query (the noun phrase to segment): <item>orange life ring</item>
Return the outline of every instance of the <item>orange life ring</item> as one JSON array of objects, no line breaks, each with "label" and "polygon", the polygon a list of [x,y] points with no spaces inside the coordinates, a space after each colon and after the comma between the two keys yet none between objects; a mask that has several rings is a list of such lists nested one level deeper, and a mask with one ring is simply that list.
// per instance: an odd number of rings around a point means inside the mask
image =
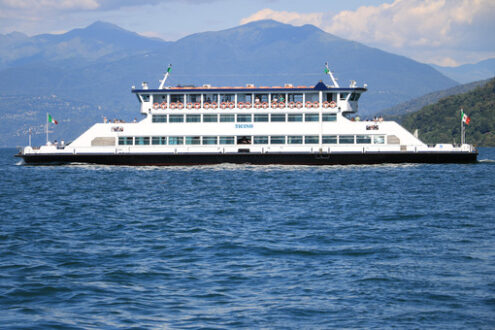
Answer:
[{"label": "orange life ring", "polygon": [[162,109],[166,109],[167,107],[167,103],[166,102],[162,102],[160,106],[161,106]]},{"label": "orange life ring", "polygon": [[207,102],[203,104],[204,109],[208,109],[210,107],[210,103]]},{"label": "orange life ring", "polygon": [[262,105],[262,106],[264,109],[268,108],[268,103],[267,102],[263,102]]},{"label": "orange life ring", "polygon": [[252,105],[251,102],[246,102],[245,101],[244,106],[246,109],[251,109]]},{"label": "orange life ring", "polygon": [[309,108],[311,108],[313,105],[313,103],[309,101],[306,102],[306,107]]},{"label": "orange life ring", "polygon": [[222,102],[220,106],[223,110],[224,109],[227,107],[227,103],[226,102]]},{"label": "orange life ring", "polygon": [[242,102],[238,102],[237,105],[238,108],[240,109],[244,108],[244,103]]},{"label": "orange life ring", "polygon": [[323,104],[323,108],[328,108],[330,104],[328,101],[324,101]]},{"label": "orange life ring", "polygon": [[235,106],[234,102],[230,102],[228,105],[230,109],[233,109]]},{"label": "orange life ring", "polygon": [[337,105],[335,101],[331,101],[329,104],[331,108],[335,108]]},{"label": "orange life ring", "polygon": [[318,101],[314,101],[313,103],[313,107],[316,108],[320,107],[319,106],[319,102]]},{"label": "orange life ring", "polygon": [[279,102],[279,108],[285,108],[286,106],[285,102],[281,102],[283,101]]},{"label": "orange life ring", "polygon": [[289,104],[289,108],[293,109],[295,106],[295,102],[290,102]]},{"label": "orange life ring", "polygon": [[193,107],[193,103],[189,102],[188,104],[187,102],[187,109],[192,109]]},{"label": "orange life ring", "polygon": [[257,102],[258,103],[254,103],[256,104],[254,105],[256,109],[260,109],[262,107],[261,103]]},{"label": "orange life ring", "polygon": [[153,106],[154,109],[158,109],[160,106],[160,104],[158,103],[154,103]]},{"label": "orange life ring", "polygon": [[302,102],[298,101],[297,103],[296,101],[296,106],[298,109],[302,108],[303,105]]},{"label": "orange life ring", "polygon": [[170,109],[175,109],[177,105],[175,104],[177,103],[173,102],[170,104]]},{"label": "orange life ring", "polygon": [[196,109],[200,109],[201,105],[199,102],[197,102],[194,104],[194,108]]},{"label": "orange life ring", "polygon": [[212,102],[211,104],[211,108],[214,109],[218,108],[217,107],[217,103],[216,102]]},{"label": "orange life ring", "polygon": [[181,102],[177,102],[177,109],[183,109],[184,108],[184,104]]}]

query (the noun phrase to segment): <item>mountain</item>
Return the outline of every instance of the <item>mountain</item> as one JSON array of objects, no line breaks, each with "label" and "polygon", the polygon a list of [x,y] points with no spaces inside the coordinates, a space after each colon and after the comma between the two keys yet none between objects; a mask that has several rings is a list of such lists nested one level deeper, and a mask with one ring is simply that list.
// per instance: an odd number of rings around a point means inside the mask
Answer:
[{"label": "mountain", "polygon": [[474,64],[467,64],[455,67],[444,67],[436,65],[432,65],[433,67],[446,76],[460,83],[467,83],[480,80],[487,79],[491,77],[495,76],[495,58],[491,58]]},{"label": "mountain", "polygon": [[429,93],[425,95],[399,104],[379,112],[378,115],[382,116],[389,120],[400,120],[404,116],[410,113],[418,111],[424,107],[428,105],[436,103],[439,100],[448,96],[458,94],[464,93],[472,90],[489,82],[491,80],[483,80],[479,81],[470,83],[453,87],[445,90]]},{"label": "mountain", "polygon": [[[151,88],[157,87],[164,70],[169,63],[173,63],[173,71],[166,84],[172,85],[181,84],[244,85],[249,82],[258,85],[281,85],[288,82],[297,85],[314,85],[321,80],[329,81],[323,70],[323,65],[327,60],[342,86],[348,86],[351,79],[357,80],[359,85],[368,84],[369,91],[361,98],[360,109],[363,115],[371,115],[379,110],[435,90],[441,90],[457,85],[454,81],[444,76],[430,66],[329,34],[311,25],[297,27],[268,20],[249,23],[226,30],[193,34],[174,42],[167,42],[142,36],[107,23],[98,22],[83,29],[76,29],[60,35],[42,35],[30,37],[20,34],[0,36],[0,62],[4,69],[0,71],[0,96],[9,97],[16,96],[20,101],[48,95],[55,95],[62,99],[91,104],[91,109],[101,109],[98,118],[118,112],[120,118],[131,120],[138,114],[138,104],[135,97],[130,92],[130,85],[139,86],[141,81],[148,81]],[[74,113],[70,108],[61,113],[63,118],[84,117],[86,113]],[[23,110],[22,101],[16,109],[3,107],[0,102],[0,114]],[[75,125],[70,131],[81,131]],[[92,124],[87,117],[86,127]]]},{"label": "mountain", "polygon": [[419,138],[425,142],[431,144],[438,143],[450,143],[455,140],[458,144],[460,141],[460,108],[464,109],[465,113],[472,119],[466,130],[466,139],[467,143],[474,144],[481,146],[495,146],[495,77],[487,83],[469,92],[450,96],[439,100],[437,103],[427,106],[416,112],[405,116],[401,123],[409,130],[419,129]]}]

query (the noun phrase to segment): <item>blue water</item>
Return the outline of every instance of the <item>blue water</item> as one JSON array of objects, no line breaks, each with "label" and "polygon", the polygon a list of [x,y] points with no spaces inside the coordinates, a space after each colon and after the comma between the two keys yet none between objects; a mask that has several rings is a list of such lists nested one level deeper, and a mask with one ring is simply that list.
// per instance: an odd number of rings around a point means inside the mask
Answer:
[{"label": "blue water", "polygon": [[15,149],[0,149],[0,323],[2,327],[49,328],[202,328],[495,328],[495,149],[480,150],[480,163],[464,165],[395,165],[332,167],[227,165],[196,167],[144,167],[80,166],[43,167],[16,165]]}]

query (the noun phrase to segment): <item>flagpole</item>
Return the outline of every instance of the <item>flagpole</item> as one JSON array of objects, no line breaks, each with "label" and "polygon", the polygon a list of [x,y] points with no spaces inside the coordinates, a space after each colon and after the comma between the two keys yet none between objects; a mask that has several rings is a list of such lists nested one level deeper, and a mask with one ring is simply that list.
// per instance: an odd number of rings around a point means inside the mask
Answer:
[{"label": "flagpole", "polygon": [[463,110],[461,107],[461,147],[464,143],[464,131],[463,114]]},{"label": "flagpole", "polygon": [[48,112],[46,115],[46,127],[45,125],[46,133],[46,144],[48,145],[49,140],[48,133]]}]

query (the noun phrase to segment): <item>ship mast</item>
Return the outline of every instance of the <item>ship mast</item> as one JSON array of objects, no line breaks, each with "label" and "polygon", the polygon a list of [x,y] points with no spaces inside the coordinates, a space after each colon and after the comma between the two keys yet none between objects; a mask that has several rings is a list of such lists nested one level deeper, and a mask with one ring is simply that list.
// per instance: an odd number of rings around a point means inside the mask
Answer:
[{"label": "ship mast", "polygon": [[168,77],[170,72],[171,72],[171,68],[172,66],[170,63],[169,65],[163,79],[160,84],[159,89],[163,89],[164,87],[164,85]]},{"label": "ship mast", "polygon": [[330,70],[328,66],[328,62],[326,62],[325,65],[325,73],[329,75],[331,80],[332,80],[332,82],[334,86],[334,87],[339,88],[339,87],[338,83],[337,83],[335,78]]}]

